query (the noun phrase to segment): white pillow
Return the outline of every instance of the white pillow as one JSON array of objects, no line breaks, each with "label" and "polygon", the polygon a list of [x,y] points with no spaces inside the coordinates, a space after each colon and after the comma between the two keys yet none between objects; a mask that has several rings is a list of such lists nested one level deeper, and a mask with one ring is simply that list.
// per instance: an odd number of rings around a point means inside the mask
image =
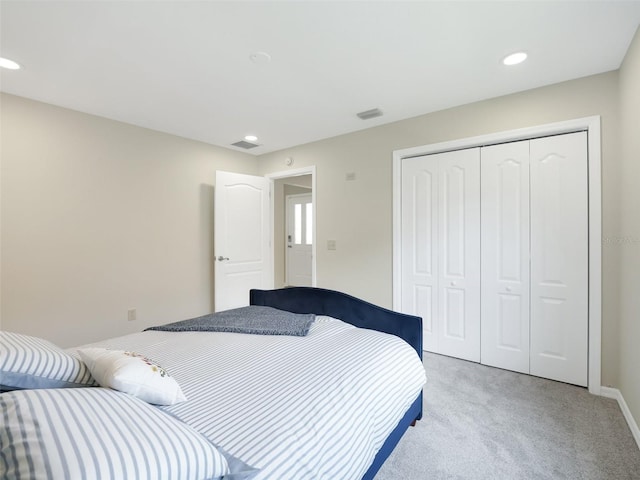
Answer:
[{"label": "white pillow", "polygon": [[74,388],[62,389],[18,390],[0,395],[0,410],[3,420],[0,424],[0,478],[40,480],[71,479],[124,479],[147,480],[172,479],[191,480],[218,479],[228,474],[229,467],[224,455],[205,437],[194,429],[171,415],[130,395],[103,388]]},{"label": "white pillow", "polygon": [[131,352],[92,347],[77,350],[93,376],[100,386],[110,388],[133,395],[149,403],[160,405],[170,405],[187,400],[179,385],[163,368],[141,355]]},{"label": "white pillow", "polygon": [[5,331],[0,331],[0,390],[78,387],[94,386],[95,383],[84,363],[50,342],[41,338]]}]

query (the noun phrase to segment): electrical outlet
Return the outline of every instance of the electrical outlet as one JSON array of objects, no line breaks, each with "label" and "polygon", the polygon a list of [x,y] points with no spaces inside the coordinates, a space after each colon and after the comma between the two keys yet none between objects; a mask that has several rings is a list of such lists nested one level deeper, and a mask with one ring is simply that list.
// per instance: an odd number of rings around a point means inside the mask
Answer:
[{"label": "electrical outlet", "polygon": [[330,250],[336,250],[336,241],[334,240],[328,240],[327,243],[327,249]]},{"label": "electrical outlet", "polygon": [[128,321],[135,321],[137,317],[137,313],[136,309],[129,309],[128,312]]}]

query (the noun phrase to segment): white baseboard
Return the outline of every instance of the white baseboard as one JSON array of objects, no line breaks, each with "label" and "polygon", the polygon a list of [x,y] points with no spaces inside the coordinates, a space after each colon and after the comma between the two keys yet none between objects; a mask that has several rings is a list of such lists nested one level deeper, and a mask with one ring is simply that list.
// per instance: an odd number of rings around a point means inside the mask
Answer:
[{"label": "white baseboard", "polygon": [[601,387],[600,395],[609,398],[613,398],[617,401],[638,446],[640,449],[640,429],[627,405],[621,392],[619,389],[608,387]]}]

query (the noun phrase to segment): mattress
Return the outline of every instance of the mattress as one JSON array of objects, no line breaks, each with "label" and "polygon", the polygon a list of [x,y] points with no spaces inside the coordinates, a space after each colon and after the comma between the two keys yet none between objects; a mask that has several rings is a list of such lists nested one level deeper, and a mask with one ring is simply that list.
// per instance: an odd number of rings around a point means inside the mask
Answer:
[{"label": "mattress", "polygon": [[162,409],[195,428],[218,446],[252,466],[261,469],[255,479],[359,479],[366,471],[386,438],[421,391],[425,381],[424,369],[416,351],[398,337],[371,330],[361,329],[331,317],[318,316],[305,337],[208,332],[170,332],[146,331],[89,345],[132,351],[144,355],[161,365],[177,380],[188,400]]}]

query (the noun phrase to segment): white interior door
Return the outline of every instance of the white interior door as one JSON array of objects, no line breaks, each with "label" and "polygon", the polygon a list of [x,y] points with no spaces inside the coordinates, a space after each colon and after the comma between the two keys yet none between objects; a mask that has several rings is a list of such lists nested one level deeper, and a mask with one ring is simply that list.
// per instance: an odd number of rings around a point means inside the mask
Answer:
[{"label": "white interior door", "polygon": [[429,351],[438,352],[438,225],[438,160],[431,155],[406,159],[402,162],[401,261],[401,276],[402,280],[401,299],[401,310],[406,313],[420,316],[423,320],[423,349]]},{"label": "white interior door", "polygon": [[587,160],[587,132],[579,132],[530,140],[531,212],[531,374],[583,386],[587,386],[588,324],[588,197]]},{"label": "white interior door", "polygon": [[481,363],[529,374],[529,315],[530,311],[529,297],[529,140],[484,147],[481,152],[481,211],[482,223],[481,232],[482,284],[481,321]]},{"label": "white interior door", "polygon": [[440,353],[476,362],[480,362],[480,149],[476,148],[439,154],[439,229],[439,265],[438,269],[439,297],[438,315],[439,323],[439,347]]},{"label": "white interior door", "polygon": [[[395,309],[423,317],[425,350],[438,352],[438,260],[439,241],[437,237],[438,219],[438,183],[432,179],[438,175],[438,165],[424,163],[431,153],[481,147],[481,255],[482,260],[481,313],[481,362],[495,365],[512,355],[520,360],[502,367],[526,372],[526,335],[529,335],[529,374],[589,387],[590,392],[600,394],[601,342],[601,200],[600,117],[580,119],[395,151],[393,164],[394,220],[393,305]],[[482,151],[490,151],[497,142],[514,145],[529,136],[528,176],[519,152],[502,152],[493,163]],[[491,341],[503,360],[490,358]],[[527,231],[527,186],[529,190],[528,225]],[[493,325],[484,321],[492,316]],[[580,133],[564,133],[581,129]],[[526,271],[529,267],[528,288]],[[527,301],[529,305],[527,326]]]},{"label": "white interior door", "polygon": [[403,160],[402,169],[402,311],[423,317],[423,345],[426,350],[479,362],[480,358],[480,265],[479,148],[424,156]]},{"label": "white interior door", "polygon": [[286,235],[286,273],[287,271],[286,282],[288,286],[312,286],[312,258],[313,236],[313,210],[311,194],[287,195],[286,202],[287,228]]},{"label": "white interior door", "polygon": [[268,289],[273,287],[272,265],[270,243],[270,194],[271,182],[263,177],[217,171],[214,198],[215,307],[216,312],[247,305],[249,301],[249,289],[254,288]]}]

